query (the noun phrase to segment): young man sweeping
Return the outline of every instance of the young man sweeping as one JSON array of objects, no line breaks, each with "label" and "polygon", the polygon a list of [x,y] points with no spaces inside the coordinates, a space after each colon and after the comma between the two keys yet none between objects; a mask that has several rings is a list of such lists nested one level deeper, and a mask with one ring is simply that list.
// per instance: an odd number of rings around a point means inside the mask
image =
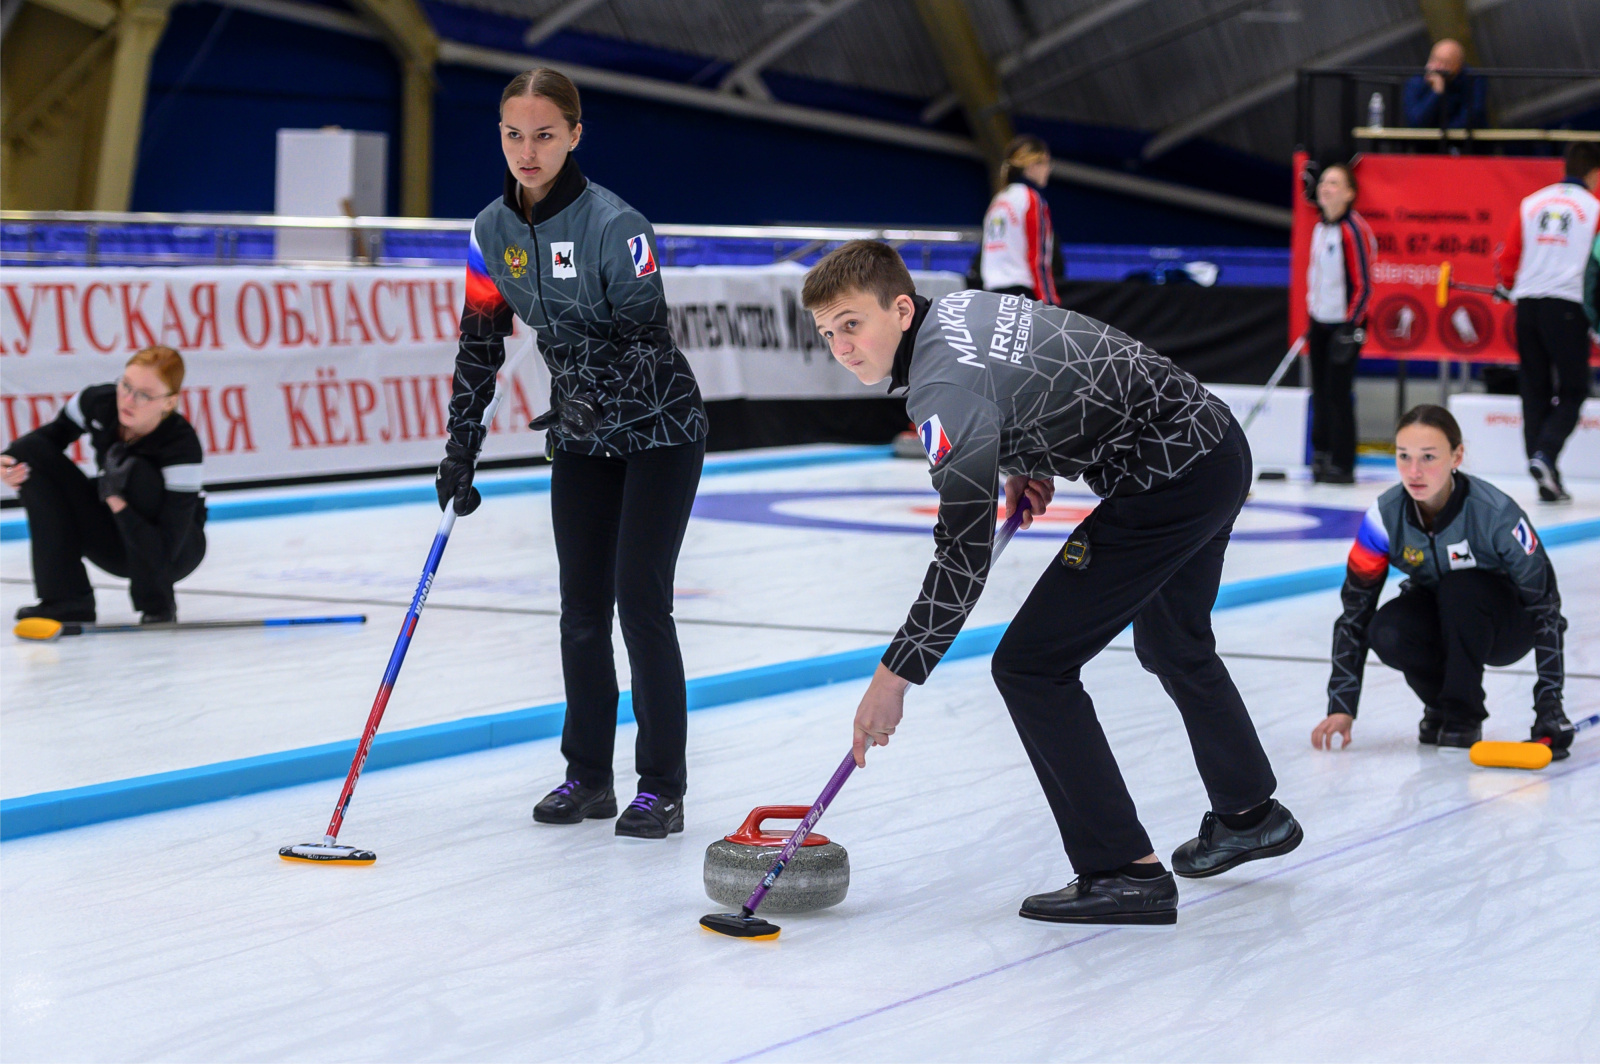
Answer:
[{"label": "young man sweeping", "polygon": [[1021,916],[1055,922],[1167,924],[1176,922],[1177,885],[1153,851],[1080,678],[1080,669],[1131,622],[1139,661],[1158,677],[1182,714],[1211,806],[1196,836],[1172,853],[1173,872],[1197,879],[1296,848],[1303,832],[1288,810],[1271,797],[1277,783],[1242,700],[1215,649],[1210,620],[1230,531],[1253,481],[1249,446],[1226,406],[1170,361],[1100,321],[1013,295],[964,290],[929,301],[918,296],[900,255],[881,242],[853,241],[830,253],[808,273],[801,296],[836,359],[867,385],[889,380],[920,430],[940,498],[935,555],[911,612],[879,665],[855,715],[854,750],[862,766],[868,744],[886,745],[902,718],[905,688],[925,681],[962,626],[987,579],[1001,474],[1009,514],[1026,495],[1033,514],[1042,513],[1053,495],[1053,477],[1080,478],[1103,499],[1041,577],[993,655],[992,671],[1054,814],[1077,879],[1067,888],[1025,899]]}]

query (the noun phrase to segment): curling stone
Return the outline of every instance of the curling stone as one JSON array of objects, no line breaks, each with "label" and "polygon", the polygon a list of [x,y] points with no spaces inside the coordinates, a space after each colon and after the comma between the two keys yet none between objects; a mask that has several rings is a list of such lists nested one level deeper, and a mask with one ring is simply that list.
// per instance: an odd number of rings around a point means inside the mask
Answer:
[{"label": "curling stone", "polygon": [[[769,871],[780,847],[787,842],[790,834],[762,831],[764,820],[802,820],[809,811],[809,806],[767,806],[754,808],[738,830],[707,847],[704,868],[704,885],[709,898],[733,908],[741,907]],[[816,911],[836,904],[845,898],[849,883],[848,854],[843,847],[816,833],[809,834],[759,906],[762,913],[794,913]]]},{"label": "curling stone", "polygon": [[893,440],[892,449],[894,456],[898,458],[919,459],[927,459],[927,451],[924,447],[920,436],[917,432],[908,430],[900,433]]}]

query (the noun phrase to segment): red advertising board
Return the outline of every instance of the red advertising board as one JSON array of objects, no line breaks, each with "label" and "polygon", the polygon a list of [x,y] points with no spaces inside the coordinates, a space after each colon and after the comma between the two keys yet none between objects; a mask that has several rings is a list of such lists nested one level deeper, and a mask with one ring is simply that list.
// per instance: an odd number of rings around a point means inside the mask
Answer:
[{"label": "red advertising board", "polygon": [[[1563,167],[1560,159],[1413,155],[1368,155],[1354,163],[1360,191],[1355,208],[1371,226],[1379,248],[1372,269],[1373,289],[1363,356],[1371,358],[1516,362],[1515,307],[1484,295],[1451,290],[1443,309],[1436,302],[1441,265],[1449,262],[1453,281],[1489,287],[1496,283],[1494,260],[1524,197],[1562,178]],[[1297,193],[1292,237],[1290,315],[1292,337],[1302,335],[1308,324],[1306,292],[1310,237],[1320,214]],[[1305,154],[1296,153],[1296,174],[1305,165]]]}]

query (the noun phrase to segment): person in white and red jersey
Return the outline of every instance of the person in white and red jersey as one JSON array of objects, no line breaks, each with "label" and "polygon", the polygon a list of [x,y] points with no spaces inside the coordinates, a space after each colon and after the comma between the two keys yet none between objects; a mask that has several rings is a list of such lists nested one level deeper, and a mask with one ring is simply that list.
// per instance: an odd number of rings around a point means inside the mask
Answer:
[{"label": "person in white and red jersey", "polygon": [[1566,152],[1566,178],[1525,197],[1496,259],[1497,273],[1516,303],[1516,327],[1526,454],[1542,502],[1570,501],[1556,463],[1564,444],[1577,425],[1590,388],[1588,323],[1583,306],[1583,281],[1600,214],[1600,144],[1574,142]]},{"label": "person in white and red jersey", "polygon": [[1371,291],[1371,267],[1376,251],[1375,239],[1367,222],[1352,208],[1359,190],[1350,167],[1333,163],[1322,170],[1315,187],[1315,204],[1322,213],[1311,238],[1307,293],[1310,320],[1307,338],[1312,375],[1312,440],[1314,480],[1321,483],[1353,484],[1356,438],[1353,387]]},{"label": "person in white and red jersey", "polygon": [[985,216],[980,263],[981,283],[985,290],[1021,296],[1058,306],[1059,302],[1054,279],[1061,272],[1050,210],[1041,192],[1050,175],[1051,155],[1048,146],[1038,137],[1023,134],[1011,140],[1002,169],[1003,188],[993,198]]}]

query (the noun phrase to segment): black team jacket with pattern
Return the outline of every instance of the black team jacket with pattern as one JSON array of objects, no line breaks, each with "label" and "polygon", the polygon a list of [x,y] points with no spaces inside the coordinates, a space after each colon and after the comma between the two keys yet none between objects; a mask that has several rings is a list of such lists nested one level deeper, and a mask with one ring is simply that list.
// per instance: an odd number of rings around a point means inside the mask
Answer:
[{"label": "black team jacket with pattern", "polygon": [[1535,704],[1561,703],[1564,681],[1562,636],[1566,625],[1554,570],[1530,519],[1514,500],[1484,480],[1457,471],[1449,500],[1427,530],[1403,484],[1385,491],[1366,513],[1350,551],[1342,593],[1343,611],[1334,624],[1328,712],[1356,716],[1367,656],[1369,628],[1391,565],[1408,575],[1402,590],[1436,588],[1443,573],[1471,569],[1502,575],[1514,586],[1533,623],[1537,677],[1534,688]]},{"label": "black team jacket with pattern", "polygon": [[505,361],[505,342],[516,315],[535,330],[540,351],[552,375],[552,404],[559,404],[581,394],[598,402],[602,414],[593,437],[573,438],[556,425],[552,430],[561,449],[586,454],[626,453],[702,440],[708,432],[705,411],[693,372],[671,337],[654,231],[644,217],[610,192],[586,180],[570,155],[545,198],[537,204],[531,223],[520,213],[518,183],[506,172],[504,194],[477,216],[470,239],[465,300],[450,408],[448,452],[452,457],[476,457],[486,433],[479,420],[494,392],[496,374]]},{"label": "black team jacket with pattern", "polygon": [[926,301],[917,296],[915,317],[895,356],[890,392],[905,389],[907,408],[932,462],[931,479],[940,496],[934,556],[918,598],[882,660],[886,667],[910,682],[923,683],[956,636],[981,593],[989,571],[1001,475],[1078,478],[1102,498],[1145,491],[1181,477],[1222,439],[1232,419],[1228,408],[1189,374],[1118,330],[1084,315],[1016,296],[968,290]]},{"label": "black team jacket with pattern", "polygon": [[[127,445],[127,455],[147,462],[161,473],[165,490],[158,513],[142,514],[129,505],[112,517],[130,549],[137,552],[171,595],[170,565],[176,560],[188,539],[202,529],[207,518],[203,488],[203,448],[193,427],[180,413],[174,413],[162,420],[152,432]],[[39,437],[57,450],[65,450],[87,432],[97,469],[104,470],[107,450],[120,439],[116,383],[88,386],[71,397],[55,419],[21,438],[5,451],[10,454],[24,438]]]}]

